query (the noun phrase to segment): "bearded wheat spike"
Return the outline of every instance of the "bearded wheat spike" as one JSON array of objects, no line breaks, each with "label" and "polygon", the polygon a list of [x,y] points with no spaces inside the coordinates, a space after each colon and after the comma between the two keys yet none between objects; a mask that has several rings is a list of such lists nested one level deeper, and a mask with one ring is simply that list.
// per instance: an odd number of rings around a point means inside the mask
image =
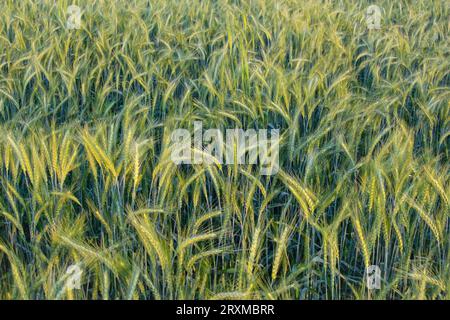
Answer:
[{"label": "bearded wheat spike", "polygon": [[282,257],[286,249],[288,240],[291,230],[289,226],[286,226],[278,240],[277,247],[273,264],[271,279],[273,280],[275,280],[277,276],[279,268],[281,264]]}]

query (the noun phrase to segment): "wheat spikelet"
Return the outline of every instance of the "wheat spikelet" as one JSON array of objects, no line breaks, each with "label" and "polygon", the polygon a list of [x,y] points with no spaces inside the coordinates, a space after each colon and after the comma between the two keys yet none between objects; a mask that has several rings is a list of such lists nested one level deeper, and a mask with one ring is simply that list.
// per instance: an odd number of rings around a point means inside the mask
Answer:
[{"label": "wheat spikelet", "polygon": [[194,255],[190,258],[186,266],[187,271],[188,270],[191,270],[196,262],[200,260],[210,256],[218,255],[224,252],[224,250],[219,248],[220,249],[213,249],[201,252],[201,253]]},{"label": "wheat spikelet", "polygon": [[198,230],[203,223],[209,220],[219,216],[222,215],[222,211],[218,210],[214,211],[212,211],[201,216],[197,219],[196,220],[193,226],[193,234],[195,234],[199,231]]},{"label": "wheat spikelet", "polygon": [[315,207],[315,200],[311,199],[311,197],[299,183],[281,170],[279,172],[280,176],[299,203],[303,210],[306,219],[309,219],[311,214]]},{"label": "wheat spikelet", "polygon": [[164,247],[162,242],[159,238],[154,227],[147,221],[143,221],[143,219],[138,219],[133,213],[129,213],[129,218],[132,224],[138,233],[148,254],[152,255],[155,251],[160,262],[162,270],[168,270],[169,262],[169,258]]},{"label": "wheat spikelet", "polygon": [[429,168],[425,167],[424,170],[425,173],[428,180],[436,189],[437,190],[447,206],[449,206],[449,200],[442,183],[439,180],[436,176]]},{"label": "wheat spikelet", "polygon": [[369,213],[372,212],[372,209],[374,205],[374,200],[376,192],[376,180],[374,176],[372,176],[371,181],[370,187],[369,200],[369,207],[368,209]]},{"label": "wheat spikelet", "polygon": [[260,225],[258,224],[254,232],[250,248],[249,256],[248,261],[247,272],[250,278],[252,277],[254,265],[259,251],[260,239],[260,235],[262,231]]},{"label": "wheat spikelet", "polygon": [[140,173],[140,162],[138,145],[136,144],[134,145],[133,162],[133,192],[135,195],[137,187],[139,183]]},{"label": "wheat spikelet", "polygon": [[370,264],[370,258],[368,246],[359,218],[355,215],[352,218],[358,237],[359,238],[363,254],[365,268],[368,268]]},{"label": "wheat spikelet", "polygon": [[28,292],[27,287],[24,281],[24,276],[19,263],[20,260],[16,257],[16,255],[7,248],[4,244],[0,242],[0,251],[2,251],[5,253],[9,260],[11,267],[12,274],[16,285],[18,289],[22,299],[28,299]]},{"label": "wheat spikelet", "polygon": [[273,282],[276,278],[281,264],[281,260],[287,246],[288,240],[291,230],[289,226],[286,226],[277,242],[277,246],[274,258],[271,277]]},{"label": "wheat spikelet", "polygon": [[441,238],[438,226],[436,224],[430,216],[411,198],[405,195],[404,197],[403,197],[406,202],[418,212],[420,216],[425,222],[431,230],[433,233],[435,237],[439,244],[441,242]]},{"label": "wheat spikelet", "polygon": [[252,296],[249,293],[245,292],[233,291],[235,292],[223,292],[215,294],[211,299],[214,300],[243,300],[248,299]]},{"label": "wheat spikelet", "polygon": [[197,235],[192,236],[182,241],[178,248],[180,252],[182,251],[188,247],[193,245],[194,244],[202,241],[211,240],[218,237],[221,234],[214,232],[210,232],[212,233],[208,233]]},{"label": "wheat spikelet", "polygon": [[392,226],[396,235],[398,241],[400,252],[403,252],[404,248],[403,237],[399,227],[396,221],[396,212],[395,210],[392,219]]}]

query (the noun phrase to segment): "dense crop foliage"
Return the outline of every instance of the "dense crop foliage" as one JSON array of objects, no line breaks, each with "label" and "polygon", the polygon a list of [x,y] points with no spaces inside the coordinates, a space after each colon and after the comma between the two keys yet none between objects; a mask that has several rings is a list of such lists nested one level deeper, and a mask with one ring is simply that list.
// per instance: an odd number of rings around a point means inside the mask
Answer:
[{"label": "dense crop foliage", "polygon": [[[372,1],[264,0],[159,0],[73,1],[83,9],[81,30],[66,30],[68,0],[1,0],[0,5],[0,298],[5,299],[204,299],[208,298],[285,299],[450,299],[449,172],[450,92],[449,8],[447,0],[375,1],[382,9],[381,30],[366,30],[365,11]],[[280,128],[280,171],[274,176],[261,176],[257,165],[174,165],[168,151],[169,133],[176,128],[192,128],[193,121],[202,121],[205,128]],[[81,290],[65,288],[66,269],[77,262],[84,269]],[[367,290],[364,272],[369,265],[378,265],[382,272],[381,290]]]}]

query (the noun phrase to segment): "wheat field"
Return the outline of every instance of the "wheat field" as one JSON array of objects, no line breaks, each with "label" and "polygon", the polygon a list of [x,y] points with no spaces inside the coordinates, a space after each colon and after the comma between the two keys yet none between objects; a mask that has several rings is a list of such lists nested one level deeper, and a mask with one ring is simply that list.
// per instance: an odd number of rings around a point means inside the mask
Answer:
[{"label": "wheat field", "polygon": [[[444,0],[355,1],[277,0],[127,0],[105,1],[1,0],[0,5],[0,299],[450,299],[450,162],[450,91],[449,2]],[[261,176],[258,164],[239,165],[213,164],[176,165],[169,160],[169,133],[176,128],[191,128],[195,120],[210,128],[280,129],[279,173]],[[366,9],[371,3],[381,7],[381,29],[367,30]],[[72,3],[82,8],[81,29],[67,29],[67,9]],[[381,287],[375,290],[367,288],[367,267],[375,265],[381,270]],[[75,264],[82,270],[80,289],[67,287],[68,269]]]}]

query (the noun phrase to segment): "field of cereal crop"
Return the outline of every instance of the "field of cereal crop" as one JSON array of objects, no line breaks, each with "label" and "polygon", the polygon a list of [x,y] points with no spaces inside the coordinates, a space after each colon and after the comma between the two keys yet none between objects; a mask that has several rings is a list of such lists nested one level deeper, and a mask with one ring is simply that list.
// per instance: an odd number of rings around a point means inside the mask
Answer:
[{"label": "field of cereal crop", "polygon": [[[447,0],[352,1],[302,0],[72,0],[1,0],[0,5],[0,299],[450,299],[450,102],[450,8]],[[195,123],[207,129],[279,130],[275,171],[263,175],[261,157],[255,163],[218,161],[202,144],[189,146],[188,153],[211,161],[177,164],[173,159],[173,130],[182,129],[195,135]],[[228,146],[236,161],[239,144]],[[369,5],[376,5],[379,11],[367,12]]]}]

